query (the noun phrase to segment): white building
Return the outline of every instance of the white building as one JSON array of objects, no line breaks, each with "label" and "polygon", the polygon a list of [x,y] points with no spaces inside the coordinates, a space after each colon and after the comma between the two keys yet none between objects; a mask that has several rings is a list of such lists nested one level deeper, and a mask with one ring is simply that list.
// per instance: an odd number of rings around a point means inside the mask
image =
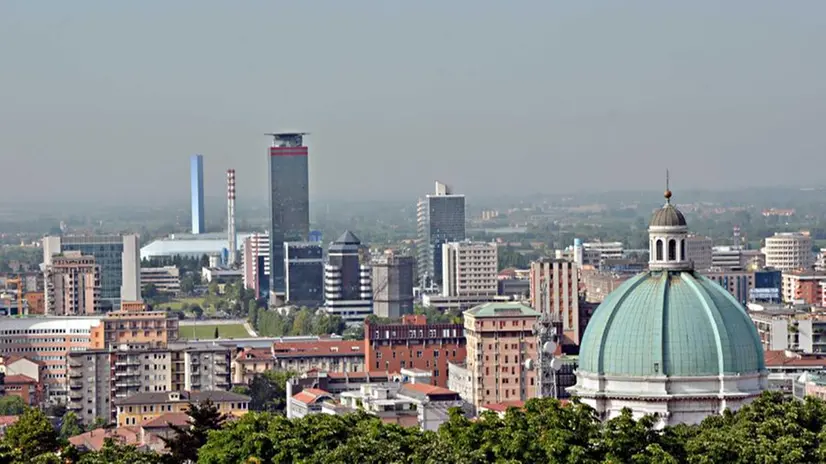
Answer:
[{"label": "white building", "polygon": [[498,290],[498,255],[496,243],[463,241],[446,243],[442,245],[442,295],[447,297],[471,295],[496,295]]},{"label": "white building", "polygon": [[141,287],[144,288],[151,283],[156,288],[158,292],[173,295],[177,295],[181,289],[181,283],[180,270],[175,266],[164,266],[162,267],[151,267],[141,268],[140,274],[141,276]]},{"label": "white building", "polygon": [[666,204],[654,213],[649,226],[650,248],[649,270],[632,278],[612,293],[595,311],[584,333],[576,372],[577,384],[568,390],[595,411],[605,421],[618,416],[627,407],[636,418],[657,413],[657,428],[683,423],[697,424],[710,415],[721,414],[727,409],[736,410],[758,397],[768,386],[768,375],[760,339],[754,325],[743,307],[724,288],[695,272],[686,254],[687,224],[682,213],[670,203],[671,192],[666,190]]},{"label": "white building", "polygon": [[776,233],[771,237],[767,237],[765,241],[766,245],[763,251],[766,256],[766,266],[783,271],[802,269],[809,270],[814,264],[814,256],[812,250],[812,242],[811,237],[808,232],[793,232],[789,233]]},{"label": "white building", "polygon": [[592,252],[598,252],[601,260],[618,260],[623,258],[624,248],[622,242],[607,242],[596,241],[590,242],[581,243],[585,254]]},{"label": "white building", "polygon": [[267,287],[270,273],[269,252],[269,237],[268,233],[254,233],[245,238],[241,243],[241,247],[243,278],[245,288],[255,290],[257,295],[263,295],[262,290],[262,286]]}]

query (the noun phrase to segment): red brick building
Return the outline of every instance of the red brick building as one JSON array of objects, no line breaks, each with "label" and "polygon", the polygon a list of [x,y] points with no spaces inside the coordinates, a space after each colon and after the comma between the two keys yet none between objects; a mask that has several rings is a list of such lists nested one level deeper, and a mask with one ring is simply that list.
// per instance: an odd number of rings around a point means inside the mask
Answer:
[{"label": "red brick building", "polygon": [[365,324],[364,350],[366,370],[379,371],[399,372],[403,369],[420,369],[432,372],[433,384],[443,387],[447,387],[448,373],[448,362],[457,363],[464,362],[466,355],[466,343],[463,324],[437,323],[429,324],[424,315],[405,315],[400,323],[386,324],[371,324],[368,320]]}]

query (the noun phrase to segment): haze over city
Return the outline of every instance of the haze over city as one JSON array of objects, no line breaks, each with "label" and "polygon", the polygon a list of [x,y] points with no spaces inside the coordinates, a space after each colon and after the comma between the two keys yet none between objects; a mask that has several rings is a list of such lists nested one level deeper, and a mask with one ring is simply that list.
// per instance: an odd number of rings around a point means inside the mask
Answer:
[{"label": "haze over city", "polygon": [[808,164],[826,153],[826,136],[819,126],[826,111],[826,84],[821,44],[826,43],[826,3],[814,1],[651,2],[496,2],[492,1],[420,2],[201,2],[43,2],[7,1],[0,4],[0,67],[0,152],[7,190],[25,190],[27,199],[45,201],[60,191],[60,200],[136,202],[173,197],[185,202],[189,154],[204,154],[206,196],[222,196],[224,169],[237,169],[239,202],[263,200],[267,195],[266,150],[270,140],[262,134],[275,130],[306,130],[310,149],[310,189],[312,198],[411,199],[431,190],[432,179],[443,179],[470,196],[512,193],[517,181],[523,193],[659,188],[665,167],[680,173],[676,181],[686,188],[726,189],[762,185],[821,185],[818,170],[775,168]]}]

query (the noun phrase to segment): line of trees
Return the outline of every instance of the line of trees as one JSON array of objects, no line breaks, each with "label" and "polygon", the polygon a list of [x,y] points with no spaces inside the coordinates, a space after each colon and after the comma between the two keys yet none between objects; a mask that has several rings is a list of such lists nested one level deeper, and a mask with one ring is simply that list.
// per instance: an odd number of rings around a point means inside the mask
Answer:
[{"label": "line of trees", "polygon": [[304,308],[284,314],[274,310],[250,307],[249,318],[259,335],[266,336],[315,335],[342,334],[346,328],[344,320],[339,316]]},{"label": "line of trees", "polygon": [[171,453],[164,455],[148,453],[110,441],[98,452],[80,453],[62,439],[42,412],[29,408],[16,424],[9,427],[0,445],[0,463],[158,464],[192,462],[207,464],[323,462],[334,463],[420,463],[424,464],[545,463],[597,464],[602,463],[665,464],[689,463],[704,464],[803,463],[826,462],[826,402],[812,397],[802,401],[786,397],[778,392],[767,392],[750,405],[738,411],[710,417],[697,426],[682,425],[655,430],[653,416],[634,420],[629,409],[607,422],[601,422],[593,409],[576,401],[565,405],[554,399],[529,400],[523,409],[511,409],[502,417],[489,411],[473,421],[465,417],[456,408],[438,431],[423,431],[382,422],[378,417],[359,412],[341,416],[321,414],[291,420],[276,412],[252,412],[231,422],[209,403],[189,406],[189,426],[173,428],[177,433],[166,441]]}]

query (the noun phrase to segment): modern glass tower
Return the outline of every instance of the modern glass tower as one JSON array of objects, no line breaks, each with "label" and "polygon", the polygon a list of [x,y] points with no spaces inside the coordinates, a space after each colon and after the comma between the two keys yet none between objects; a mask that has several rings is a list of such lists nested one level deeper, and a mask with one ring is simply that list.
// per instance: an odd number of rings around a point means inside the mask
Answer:
[{"label": "modern glass tower", "polygon": [[190,163],[191,173],[191,202],[192,234],[200,234],[205,232],[204,209],[203,174],[203,156],[199,154],[191,155]]},{"label": "modern glass tower", "polygon": [[273,143],[269,150],[270,224],[270,291],[271,299],[276,295],[282,295],[286,292],[284,258],[284,242],[307,241],[309,233],[309,207],[308,186],[309,182],[308,163],[308,149],[303,143],[304,133],[271,133]]},{"label": "modern glass tower", "polygon": [[437,181],[435,193],[419,200],[417,207],[417,263],[420,285],[427,287],[433,284],[440,285],[442,280],[442,247],[444,243],[461,241],[465,240],[465,196],[452,193],[448,186]]}]

